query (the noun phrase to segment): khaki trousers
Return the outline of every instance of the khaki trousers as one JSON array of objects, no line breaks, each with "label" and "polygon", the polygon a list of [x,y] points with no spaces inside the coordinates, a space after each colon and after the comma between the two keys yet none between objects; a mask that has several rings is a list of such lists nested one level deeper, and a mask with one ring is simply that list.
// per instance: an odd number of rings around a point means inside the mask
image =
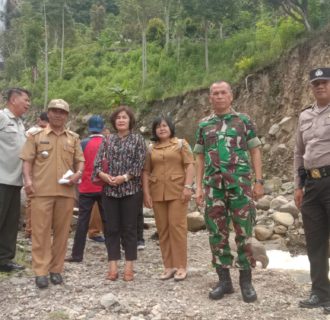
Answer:
[{"label": "khaki trousers", "polygon": [[92,210],[91,214],[90,223],[89,221],[88,237],[90,238],[94,237],[99,236],[103,233],[103,226],[99,210],[98,205],[99,204],[95,203]]},{"label": "khaki trousers", "polygon": [[181,199],[177,199],[169,201],[153,202],[153,206],[157,230],[159,235],[159,240],[163,263],[165,268],[187,268],[187,208],[188,204],[187,202],[183,203]]},{"label": "khaki trousers", "polygon": [[65,257],[67,248],[67,244],[73,212],[74,202],[74,198],[63,197],[59,196],[55,196],[51,197],[35,197],[31,199],[31,209],[32,213],[31,217],[32,231],[32,266],[36,276],[46,275],[50,272],[55,273],[61,273],[63,270]]}]

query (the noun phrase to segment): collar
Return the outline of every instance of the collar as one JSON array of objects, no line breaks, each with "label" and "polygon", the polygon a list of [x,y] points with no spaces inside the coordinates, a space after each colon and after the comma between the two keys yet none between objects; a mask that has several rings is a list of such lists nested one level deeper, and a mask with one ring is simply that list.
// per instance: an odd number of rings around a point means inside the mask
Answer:
[{"label": "collar", "polygon": [[[44,130],[44,132],[47,134],[45,135],[49,135],[52,131],[55,135],[56,134],[50,126],[48,125]],[[69,131],[68,129],[64,129],[60,134],[60,135],[62,134],[66,134],[68,137],[68,131]]]},{"label": "collar", "polygon": [[5,107],[4,112],[9,116],[7,117],[17,119],[20,117],[17,117],[12,113],[10,109],[6,108]]},{"label": "collar", "polygon": [[90,138],[95,137],[100,137],[104,138],[104,135],[100,134],[93,134],[89,135]]},{"label": "collar", "polygon": [[231,112],[219,115],[213,112],[214,113],[210,116],[213,118],[228,119],[232,117],[233,115],[235,116],[239,116],[239,112],[238,114],[231,106],[230,111]]},{"label": "collar", "polygon": [[178,138],[174,137],[169,140],[170,141],[165,142],[161,143],[163,142],[157,142],[154,144],[154,148],[162,148],[170,146],[175,144],[178,143]]}]

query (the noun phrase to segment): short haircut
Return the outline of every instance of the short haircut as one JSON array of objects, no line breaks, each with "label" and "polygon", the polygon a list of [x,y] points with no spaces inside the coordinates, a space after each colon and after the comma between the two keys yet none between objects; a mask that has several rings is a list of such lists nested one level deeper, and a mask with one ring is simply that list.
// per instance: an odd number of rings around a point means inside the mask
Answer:
[{"label": "short haircut", "polygon": [[175,126],[170,118],[163,115],[157,117],[153,120],[152,127],[152,136],[151,140],[154,141],[159,141],[159,137],[157,136],[156,131],[157,127],[161,124],[162,121],[166,122],[170,130],[171,134],[170,133],[170,138],[173,138],[175,135]]},{"label": "short haircut", "polygon": [[47,112],[42,112],[39,116],[39,118],[40,120],[49,122],[48,116]]},{"label": "short haircut", "polygon": [[233,93],[232,90],[231,85],[227,82],[223,80],[219,80],[214,82],[213,82],[210,87],[209,91],[210,95],[212,93],[212,89],[213,85],[218,84],[218,85],[221,84],[226,84],[228,87],[230,92]]},{"label": "short haircut", "polygon": [[6,100],[9,101],[13,95],[17,94],[18,95],[22,95],[24,93],[29,97],[31,97],[31,92],[25,89],[21,88],[11,88],[7,90],[6,95]]},{"label": "short haircut", "polygon": [[121,106],[120,106],[115,110],[114,110],[110,116],[110,121],[113,128],[117,131],[116,124],[116,119],[119,113],[124,112],[128,115],[129,119],[129,130],[132,130],[135,126],[136,121],[135,118],[133,111],[128,106],[124,105]]}]

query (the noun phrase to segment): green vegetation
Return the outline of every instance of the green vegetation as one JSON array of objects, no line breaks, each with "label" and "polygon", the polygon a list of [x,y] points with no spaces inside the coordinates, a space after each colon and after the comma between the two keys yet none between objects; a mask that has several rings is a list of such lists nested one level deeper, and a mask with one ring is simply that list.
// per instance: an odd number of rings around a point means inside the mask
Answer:
[{"label": "green vegetation", "polygon": [[4,68],[0,73],[0,87],[21,86],[29,88],[33,91],[33,103],[41,108],[45,106],[47,100],[57,97],[67,100],[74,109],[88,112],[93,110],[104,111],[120,103],[141,107],[148,101],[181,94],[192,89],[208,86],[212,81],[220,79],[235,82],[253,71],[276,61],[280,56],[308,34],[324,28],[330,19],[330,2],[321,0],[295,1],[295,7],[287,8],[291,1],[259,0],[245,0],[239,1],[221,0],[79,0],[22,0],[22,5],[17,9],[10,8],[5,15],[7,28],[0,40],[0,49],[5,60]]}]

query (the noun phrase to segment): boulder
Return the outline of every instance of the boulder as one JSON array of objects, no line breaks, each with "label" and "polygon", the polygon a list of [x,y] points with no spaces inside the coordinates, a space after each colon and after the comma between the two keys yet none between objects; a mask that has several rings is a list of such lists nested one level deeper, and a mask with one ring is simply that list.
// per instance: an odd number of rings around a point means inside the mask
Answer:
[{"label": "boulder", "polygon": [[266,227],[262,225],[257,225],[256,227],[255,225],[254,231],[256,239],[260,241],[264,241],[268,239],[272,236],[273,232],[273,230]]},{"label": "boulder", "polygon": [[270,208],[270,204],[273,199],[273,197],[269,195],[265,195],[265,196],[258,200],[256,206],[257,209],[264,210],[268,210]]},{"label": "boulder", "polygon": [[288,230],[286,226],[282,225],[278,225],[274,227],[274,233],[277,234],[281,235],[285,235],[287,231]]},{"label": "boulder", "polygon": [[278,210],[282,205],[283,207],[283,205],[288,203],[288,200],[283,196],[279,196],[277,197],[271,201],[270,206],[271,209]]},{"label": "boulder", "polygon": [[285,132],[286,133],[292,133],[295,125],[295,121],[297,121],[292,117],[284,117],[280,122],[279,124],[280,130]]},{"label": "boulder", "polygon": [[280,126],[277,124],[273,124],[269,130],[268,133],[270,136],[275,136],[280,130]]},{"label": "boulder", "polygon": [[286,182],[281,185],[281,194],[293,194],[294,192],[294,183],[292,182]]},{"label": "boulder", "polygon": [[293,216],[289,213],[285,212],[281,212],[277,211],[272,216],[272,217],[274,220],[276,222],[281,225],[288,227],[294,224],[294,220]]},{"label": "boulder", "polygon": [[203,215],[200,212],[196,211],[187,214],[188,230],[189,231],[195,232],[200,230],[205,229],[205,223]]},{"label": "boulder", "polygon": [[298,218],[299,216],[299,210],[296,206],[294,201],[293,200],[283,205],[279,208],[279,211],[284,212],[290,213],[294,218]]}]

